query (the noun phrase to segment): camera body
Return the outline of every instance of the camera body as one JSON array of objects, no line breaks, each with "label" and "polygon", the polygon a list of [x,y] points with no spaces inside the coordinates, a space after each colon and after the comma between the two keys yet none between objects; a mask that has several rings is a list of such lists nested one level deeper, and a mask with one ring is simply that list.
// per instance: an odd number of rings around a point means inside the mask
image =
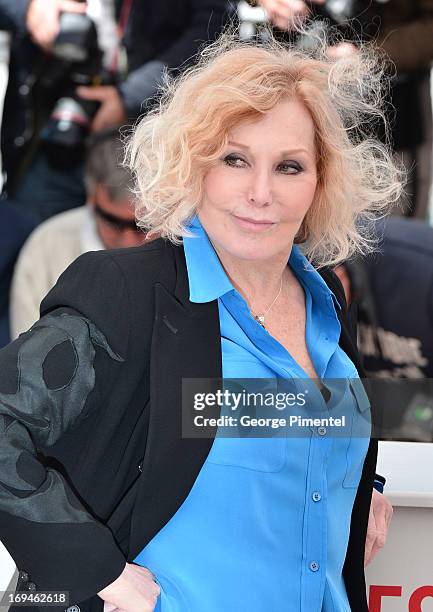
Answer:
[{"label": "camera body", "polygon": [[50,96],[54,95],[54,105],[47,121],[40,133],[41,142],[48,159],[53,166],[64,169],[78,164],[82,161],[86,136],[93,118],[99,106],[99,102],[85,100],[76,95],[76,88],[81,85],[89,86],[112,83],[112,78],[108,78],[103,69],[102,55],[94,22],[85,14],[65,13],[60,17],[60,31],[53,45],[52,59],[47,71],[41,77],[40,85]]}]

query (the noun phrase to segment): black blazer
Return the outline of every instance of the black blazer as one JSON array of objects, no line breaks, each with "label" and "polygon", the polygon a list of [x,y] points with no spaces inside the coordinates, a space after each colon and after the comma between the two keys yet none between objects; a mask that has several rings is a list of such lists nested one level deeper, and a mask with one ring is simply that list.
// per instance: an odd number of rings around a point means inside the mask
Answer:
[{"label": "black blazer", "polygon": [[[0,462],[0,536],[20,570],[26,571],[39,590],[70,590],[70,604],[79,604],[82,610],[101,610],[102,600],[94,595],[120,575],[126,559],[130,562],[175,513],[190,491],[212,445],[212,439],[181,439],[181,377],[221,378],[221,353],[217,301],[202,304],[191,303],[183,248],[160,239],[138,248],[90,253],[81,256],[66,271],[42,303],[40,321],[0,353],[0,400],[1,456],[8,459]],[[354,506],[344,576],[352,611],[367,612],[363,563],[365,538],[376,461],[377,441],[371,440]],[[344,307],[338,312],[342,328],[340,344],[363,374],[354,340],[355,331],[346,312],[342,287],[330,270],[323,270],[322,275]]]}]

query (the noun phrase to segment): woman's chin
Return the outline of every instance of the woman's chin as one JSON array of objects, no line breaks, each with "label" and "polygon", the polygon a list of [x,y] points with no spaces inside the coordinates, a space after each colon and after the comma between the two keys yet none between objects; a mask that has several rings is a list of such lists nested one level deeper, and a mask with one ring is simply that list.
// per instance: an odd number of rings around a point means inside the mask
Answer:
[{"label": "woman's chin", "polygon": [[256,244],[246,244],[239,240],[235,243],[227,246],[225,250],[231,257],[241,260],[248,261],[254,261],[258,262],[267,260],[275,256],[279,252],[275,249],[268,249],[265,245],[261,245],[256,242]]}]

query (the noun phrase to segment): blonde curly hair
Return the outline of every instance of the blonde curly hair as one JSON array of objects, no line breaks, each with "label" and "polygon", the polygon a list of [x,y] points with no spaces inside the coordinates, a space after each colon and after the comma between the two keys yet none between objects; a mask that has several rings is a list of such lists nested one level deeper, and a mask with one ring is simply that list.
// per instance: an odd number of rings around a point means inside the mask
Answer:
[{"label": "blonde curly hair", "polygon": [[270,35],[265,43],[242,42],[234,31],[226,31],[217,41],[202,49],[197,63],[175,79],[165,77],[158,106],[142,118],[127,141],[125,162],[135,175],[136,214],[138,225],[179,244],[189,220],[198,208],[203,197],[203,179],[207,171],[217,162],[229,139],[229,132],[241,122],[259,119],[282,100],[294,97],[302,101],[311,114],[316,130],[318,182],[314,200],[304,219],[295,241],[301,243],[303,252],[315,266],[335,265],[355,254],[371,252],[375,247],[374,220],[388,212],[390,205],[401,197],[403,172],[395,165],[388,147],[373,136],[378,123],[386,124],[382,107],[388,81],[385,75],[385,63],[370,46],[360,47],[357,53],[335,60],[328,57],[326,41],[322,39],[313,51],[307,52],[278,42]]}]

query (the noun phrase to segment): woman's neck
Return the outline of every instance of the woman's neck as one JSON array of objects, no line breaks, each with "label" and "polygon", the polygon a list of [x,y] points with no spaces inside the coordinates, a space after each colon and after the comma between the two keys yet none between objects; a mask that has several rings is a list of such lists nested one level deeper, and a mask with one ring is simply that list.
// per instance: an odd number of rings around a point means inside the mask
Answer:
[{"label": "woman's neck", "polygon": [[287,265],[291,250],[291,246],[286,253],[281,253],[272,258],[264,260],[242,260],[231,256],[226,252],[214,246],[216,252],[224,269],[233,285],[246,300],[250,308],[257,312],[261,312],[266,309],[279,292],[283,283],[292,276],[289,268]]}]

